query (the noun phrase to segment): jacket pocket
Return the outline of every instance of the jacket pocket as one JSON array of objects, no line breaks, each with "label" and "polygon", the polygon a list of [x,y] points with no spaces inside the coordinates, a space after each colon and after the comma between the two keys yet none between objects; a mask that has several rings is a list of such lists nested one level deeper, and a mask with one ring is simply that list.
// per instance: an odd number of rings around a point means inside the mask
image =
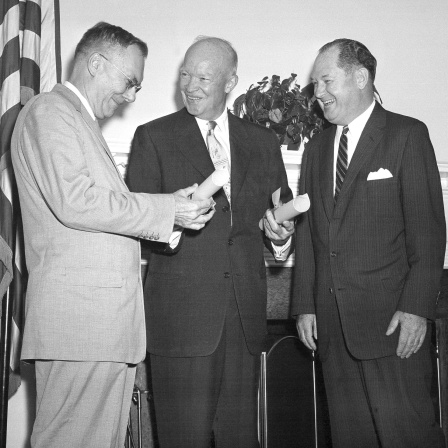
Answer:
[{"label": "jacket pocket", "polygon": [[120,271],[102,269],[88,268],[68,268],[58,268],[53,271],[53,275],[56,281],[66,285],[77,286],[83,286],[107,288],[119,288],[123,286],[123,279]]},{"label": "jacket pocket", "polygon": [[382,283],[385,289],[392,292],[398,291],[402,289],[404,285],[406,279],[407,273],[403,275],[398,275],[385,278],[382,279]]}]

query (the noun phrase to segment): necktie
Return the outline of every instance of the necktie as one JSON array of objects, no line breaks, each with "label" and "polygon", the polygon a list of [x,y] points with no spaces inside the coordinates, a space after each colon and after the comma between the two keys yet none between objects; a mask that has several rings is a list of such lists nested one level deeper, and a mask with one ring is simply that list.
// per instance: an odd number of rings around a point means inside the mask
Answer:
[{"label": "necktie", "polygon": [[347,171],[348,165],[347,140],[347,135],[346,135],[349,130],[348,126],[344,126],[340,139],[339,144],[336,166],[336,182],[334,200],[336,202],[341,189]]},{"label": "necktie", "polygon": [[[214,130],[216,126],[216,121],[208,121],[208,130],[206,138],[208,148],[211,158],[216,169],[226,169],[230,172],[230,168],[228,158],[225,150],[215,137]],[[229,182],[224,185],[223,188],[230,205],[231,192],[230,187],[230,178]]]}]

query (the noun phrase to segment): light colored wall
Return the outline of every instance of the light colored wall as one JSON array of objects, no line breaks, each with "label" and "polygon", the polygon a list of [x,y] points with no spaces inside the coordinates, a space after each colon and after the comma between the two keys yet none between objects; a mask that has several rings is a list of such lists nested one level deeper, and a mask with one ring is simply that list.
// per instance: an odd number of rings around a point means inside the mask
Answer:
[{"label": "light colored wall", "polygon": [[432,0],[426,3],[419,0],[350,0],[309,2],[293,0],[225,0],[169,0],[159,1],[137,0],[130,1],[116,0],[61,0],[63,72],[64,79],[76,44],[83,32],[98,21],[103,20],[122,26],[147,42],[150,49],[142,91],[138,95],[137,101],[104,124],[103,131],[113,150],[117,150],[116,145],[127,148],[137,125],[177,110],[179,106],[176,102],[177,72],[186,49],[197,35],[215,35],[231,41],[239,53],[239,83],[230,98],[231,102],[251,85],[266,75],[277,74],[283,78],[294,72],[302,86],[307,84],[310,70],[318,48],[327,42],[339,37],[353,38],[365,43],[378,60],[377,87],[387,109],[420,118],[428,125],[438,161],[448,161],[448,116],[446,79],[448,75],[448,62],[446,46],[448,42],[448,3],[444,0]]},{"label": "light colored wall", "polygon": [[[307,84],[310,70],[318,48],[327,42],[339,37],[353,38],[365,43],[378,60],[377,87],[387,109],[422,119],[428,126],[438,161],[448,163],[448,91],[446,84],[448,73],[447,43],[448,3],[444,0],[375,0],[349,0],[309,2],[294,0],[148,0],[60,0],[63,72],[65,81],[76,44],[85,30],[101,19],[124,27],[148,43],[150,52],[146,65],[146,73],[142,89],[136,102],[123,109],[101,126],[112,151],[127,152],[136,126],[180,108],[177,86],[177,72],[186,49],[197,35],[212,35],[222,37],[232,42],[239,53],[239,83],[230,98],[230,103],[251,85],[267,75],[277,74],[283,78],[294,72],[302,86]],[[8,425],[8,448],[21,448],[26,446],[27,420],[33,411],[27,411],[27,395],[33,395],[32,372],[28,372],[31,379],[10,402]]]}]

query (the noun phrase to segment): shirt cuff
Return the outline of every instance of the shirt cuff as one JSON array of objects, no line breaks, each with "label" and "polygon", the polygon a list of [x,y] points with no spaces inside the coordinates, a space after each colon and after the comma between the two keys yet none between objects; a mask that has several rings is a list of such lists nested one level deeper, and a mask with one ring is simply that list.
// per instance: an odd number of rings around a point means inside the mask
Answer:
[{"label": "shirt cuff", "polygon": [[182,235],[182,231],[173,231],[169,239],[168,243],[171,249],[175,249],[179,243],[181,235]]},{"label": "shirt cuff", "polygon": [[286,261],[289,255],[291,243],[291,237],[289,237],[289,238],[285,244],[281,246],[278,246],[274,244],[272,244],[273,250],[273,254],[276,261]]}]

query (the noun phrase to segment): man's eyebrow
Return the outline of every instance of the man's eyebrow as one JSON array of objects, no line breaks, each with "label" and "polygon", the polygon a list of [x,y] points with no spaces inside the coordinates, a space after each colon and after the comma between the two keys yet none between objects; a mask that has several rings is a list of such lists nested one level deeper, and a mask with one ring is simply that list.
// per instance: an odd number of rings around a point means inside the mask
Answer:
[{"label": "man's eyebrow", "polygon": [[[328,78],[332,76],[330,74],[326,74],[318,77],[322,79],[324,78]],[[312,75],[310,77],[311,82],[312,81],[316,81],[317,79],[317,77]]]}]

